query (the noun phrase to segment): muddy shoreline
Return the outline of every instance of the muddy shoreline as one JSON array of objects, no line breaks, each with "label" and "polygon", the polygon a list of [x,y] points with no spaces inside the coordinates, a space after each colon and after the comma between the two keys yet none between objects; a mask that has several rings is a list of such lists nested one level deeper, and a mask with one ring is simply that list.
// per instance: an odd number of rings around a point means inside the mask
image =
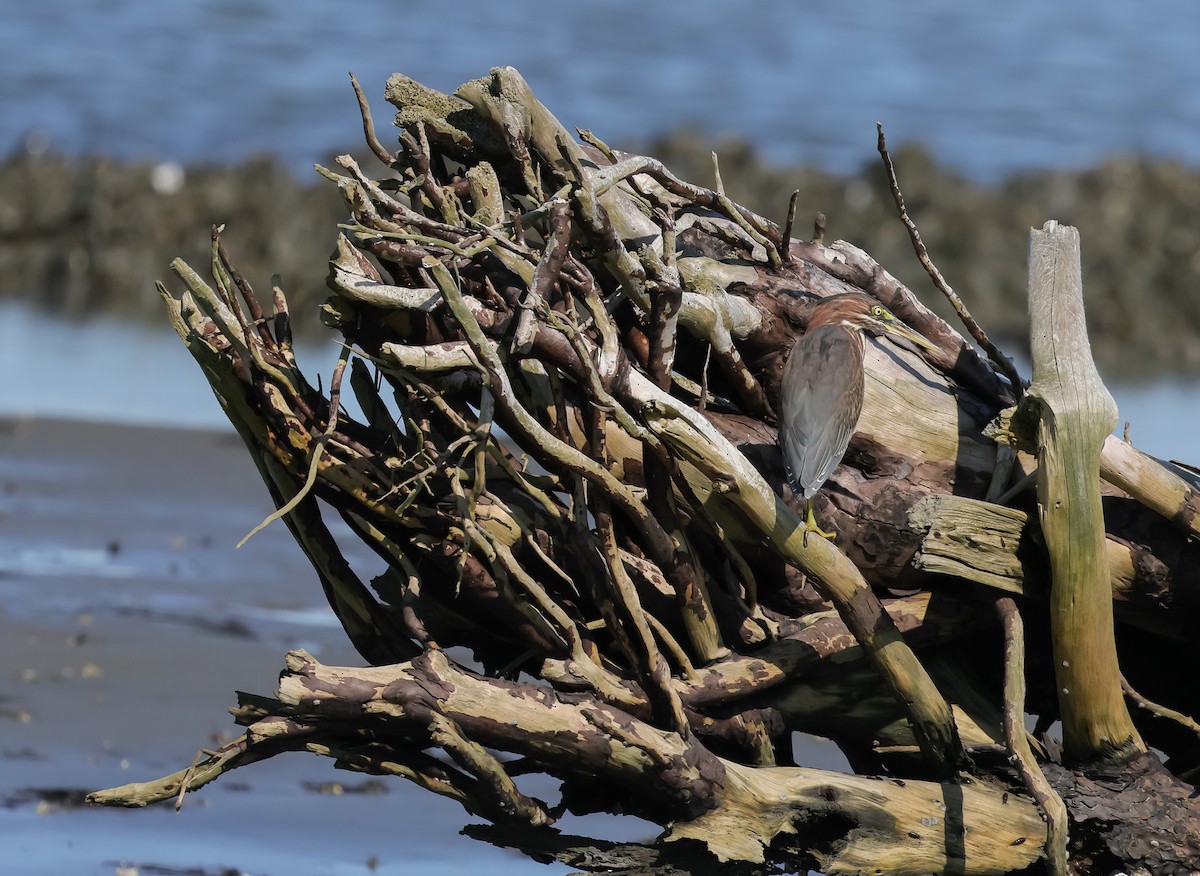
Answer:
[{"label": "muddy shoreline", "polygon": [[239,689],[270,694],[288,648],[306,647],[330,663],[362,663],[324,603],[319,584],[284,527],[269,527],[238,551],[236,541],[270,510],[265,491],[238,437],[231,431],[190,431],[40,419],[0,420],[0,812],[1,872],[90,876],[121,874],[356,874],[559,873],[456,835],[468,818],[457,805],[404,783],[335,770],[331,760],[303,754],[282,756],[232,774],[187,797],[180,814],[167,804],[140,810],[115,810],[80,805],[87,791],[160,776],[188,765],[199,748],[217,745],[241,732],[227,712]]},{"label": "muddy shoreline", "polygon": [[[303,646],[327,664],[363,665],[328,608],[315,575],[283,525],[268,526],[239,550],[235,543],[272,509],[243,443],[232,430],[189,430],[39,418],[0,418],[0,832],[2,872],[83,876],[193,876],[313,874],[328,876],[450,876],[473,872],[512,876],[569,872],[459,835],[472,819],[458,804],[399,780],[337,770],[329,759],[295,752],[245,767],[186,797],[181,813],[168,803],[133,811],[81,805],[86,792],[164,775],[189,765],[200,747],[216,746],[241,732],[228,712],[239,690],[270,695],[288,649]],[[563,831],[617,840],[643,839],[658,833],[656,826],[631,817],[565,815],[556,826]],[[798,741],[797,755],[813,767],[846,769],[845,759],[830,742]],[[342,540],[348,561],[363,575],[377,574],[377,558],[351,538]],[[557,800],[555,782],[530,775],[521,789],[547,800]]]},{"label": "muddy shoreline", "polygon": [[[344,210],[334,186],[316,176],[299,181],[276,160],[266,157],[229,167],[156,164],[17,153],[0,164],[0,271],[5,278],[0,294],[34,301],[41,307],[73,317],[109,312],[161,320],[154,280],[170,280],[169,262],[180,255],[200,269],[209,262],[209,227],[225,223],[225,241],[247,277],[262,291],[279,272],[301,331],[318,332],[317,307],[326,296],[327,263]],[[894,156],[908,207],[935,262],[992,337],[1016,353],[1026,348],[1025,291],[1027,230],[1051,218],[1078,226],[1082,236],[1087,313],[1098,363],[1107,375],[1128,379],[1200,374],[1200,224],[1195,221],[1200,195],[1200,168],[1124,156],[1078,172],[1028,173],[989,187],[973,183],[936,164],[924,150],[906,147]],[[805,236],[817,211],[827,214],[826,240],[845,239],[865,249],[933,306],[945,310],[916,259],[892,203],[872,142],[863,144],[861,172],[843,177],[811,168],[771,166],[743,141],[716,142],[696,132],[685,131],[633,148],[661,158],[678,175],[704,184],[712,181],[711,150],[718,151],[727,192],[736,200],[782,222],[790,192],[800,189],[798,235]]]}]

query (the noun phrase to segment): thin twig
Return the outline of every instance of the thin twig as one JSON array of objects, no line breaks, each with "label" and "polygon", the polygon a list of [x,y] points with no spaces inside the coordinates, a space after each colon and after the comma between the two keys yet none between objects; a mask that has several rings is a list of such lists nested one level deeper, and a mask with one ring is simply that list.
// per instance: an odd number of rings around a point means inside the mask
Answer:
[{"label": "thin twig", "polygon": [[189,789],[190,783],[202,758],[202,757],[215,758],[220,756],[220,752],[202,748],[197,751],[197,752],[191,764],[184,773],[179,785],[179,791],[175,801],[175,811],[180,812],[184,802],[185,795]]},{"label": "thin twig", "polygon": [[915,253],[936,287],[948,300],[974,340],[986,351],[989,357],[1003,372],[1012,386],[1016,401],[1020,402],[1024,392],[1024,384],[1011,359],[1000,351],[970,314],[962,300],[946,281],[930,257],[915,224],[908,214],[885,138],[882,123],[877,123],[878,138],[877,147],[882,158],[888,177],[890,190],[901,220],[908,231]]},{"label": "thin twig", "polygon": [[1003,720],[1006,743],[1014,764],[1047,823],[1047,835],[1045,847],[1045,863],[1048,871],[1055,876],[1064,876],[1067,872],[1067,841],[1068,817],[1065,804],[1043,774],[1030,747],[1024,721],[1026,686],[1024,661],[1025,649],[1022,619],[1015,601],[1009,596],[996,599],[996,606],[1004,631],[1004,713]]},{"label": "thin twig", "polygon": [[374,154],[388,167],[393,167],[397,159],[381,144],[376,135],[368,102],[353,72],[350,72],[349,76],[356,95],[362,119],[365,139]]},{"label": "thin twig", "polygon": [[[406,130],[400,133],[400,140],[420,179],[420,188],[448,226],[458,225],[456,212],[447,202],[444,193],[434,177],[432,168],[431,157],[426,146],[428,140],[422,135],[420,142]],[[418,125],[418,132],[423,132],[423,126]]]},{"label": "thin twig", "polygon": [[[670,173],[660,161],[643,156],[633,156],[613,165],[593,172],[590,178],[595,196],[599,197],[626,179],[637,174],[644,174],[657,182],[671,194],[687,199],[694,207],[706,207],[729,218],[754,241],[763,246],[772,265],[776,267],[781,266],[785,247],[779,228],[763,217],[733,203],[723,192],[707,189],[684,182]],[[714,161],[714,174],[719,177],[719,166]],[[738,245],[744,245],[742,241],[731,241]],[[696,224],[703,224],[703,216]]]},{"label": "thin twig", "polygon": [[548,224],[549,233],[541,256],[538,261],[533,279],[520,303],[520,311],[512,341],[512,348],[515,353],[526,356],[532,348],[537,334],[539,311],[548,306],[553,286],[558,282],[568,255],[571,238],[571,212],[569,201],[555,198],[551,202]]},{"label": "thin twig", "polygon": [[592,146],[602,153],[613,165],[619,160],[614,151],[610,146],[600,139],[589,129],[581,129],[577,127],[576,131],[582,141]]},{"label": "thin twig", "polygon": [[1134,688],[1122,674],[1122,689],[1126,697],[1133,701],[1141,709],[1156,717],[1173,721],[1200,737],[1200,724],[1185,714],[1153,702],[1146,698]]},{"label": "thin twig", "polygon": [[686,652],[669,630],[653,613],[646,611],[644,615],[650,627],[667,652],[671,655],[684,678],[693,683],[699,679],[699,675]]},{"label": "thin twig", "polygon": [[251,286],[229,256],[223,241],[220,236],[216,234],[214,241],[217,247],[219,258],[227,269],[235,285],[241,294],[250,312],[251,324],[256,327],[260,336],[269,347],[276,347],[275,341],[269,331],[264,313]]},{"label": "thin twig", "polygon": [[791,264],[793,260],[790,246],[800,193],[800,189],[796,189],[790,197],[789,204],[782,236],[782,241],[783,257],[785,264]]},{"label": "thin twig", "polygon": [[349,348],[343,346],[339,354],[339,359],[331,380],[329,409],[329,419],[325,429],[315,442],[306,480],[291,500],[267,517],[238,542],[237,547],[241,547],[252,537],[271,523],[282,518],[293,510],[309,493],[317,479],[321,456],[327,443],[334,434],[340,405],[340,393],[342,377],[350,354]]},{"label": "thin twig", "polygon": [[715,198],[722,212],[735,222],[757,243],[762,246],[772,267],[777,268],[783,264],[788,243],[786,239],[776,242],[762,229],[758,228],[737,206],[725,193],[723,181],[721,176],[718,156],[714,150],[712,157],[715,182]]}]

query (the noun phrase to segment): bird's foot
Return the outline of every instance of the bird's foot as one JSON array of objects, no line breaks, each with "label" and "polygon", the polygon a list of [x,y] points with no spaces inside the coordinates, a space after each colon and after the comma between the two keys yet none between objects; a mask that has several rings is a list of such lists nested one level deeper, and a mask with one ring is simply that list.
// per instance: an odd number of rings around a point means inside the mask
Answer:
[{"label": "bird's foot", "polygon": [[826,531],[820,528],[815,519],[812,509],[810,504],[807,510],[804,533],[803,534],[803,546],[807,549],[809,534],[814,532],[821,537],[830,540],[835,540],[837,533],[830,531]]}]

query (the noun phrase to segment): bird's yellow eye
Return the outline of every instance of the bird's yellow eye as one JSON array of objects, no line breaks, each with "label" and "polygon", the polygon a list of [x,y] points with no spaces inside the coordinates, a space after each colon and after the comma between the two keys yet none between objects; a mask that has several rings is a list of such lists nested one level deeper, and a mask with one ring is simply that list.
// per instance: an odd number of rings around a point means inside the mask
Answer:
[{"label": "bird's yellow eye", "polygon": [[883,307],[879,305],[874,305],[871,310],[871,313],[874,318],[882,320],[889,320],[892,318],[890,313]]}]

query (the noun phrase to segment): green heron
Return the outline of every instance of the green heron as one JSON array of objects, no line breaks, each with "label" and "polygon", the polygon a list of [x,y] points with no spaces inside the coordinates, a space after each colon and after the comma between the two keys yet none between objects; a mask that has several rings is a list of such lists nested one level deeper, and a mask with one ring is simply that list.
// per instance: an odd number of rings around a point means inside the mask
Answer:
[{"label": "green heron", "polygon": [[794,495],[805,499],[805,546],[810,531],[828,539],[836,536],[819,528],[813,514],[812,499],[841,461],[860,416],[864,394],[864,357],[863,332],[900,338],[932,351],[938,350],[931,342],[908,327],[877,301],[865,293],[853,292],[823,298],[812,310],[807,330],[791,350],[782,376],[779,439],[786,471]]}]

